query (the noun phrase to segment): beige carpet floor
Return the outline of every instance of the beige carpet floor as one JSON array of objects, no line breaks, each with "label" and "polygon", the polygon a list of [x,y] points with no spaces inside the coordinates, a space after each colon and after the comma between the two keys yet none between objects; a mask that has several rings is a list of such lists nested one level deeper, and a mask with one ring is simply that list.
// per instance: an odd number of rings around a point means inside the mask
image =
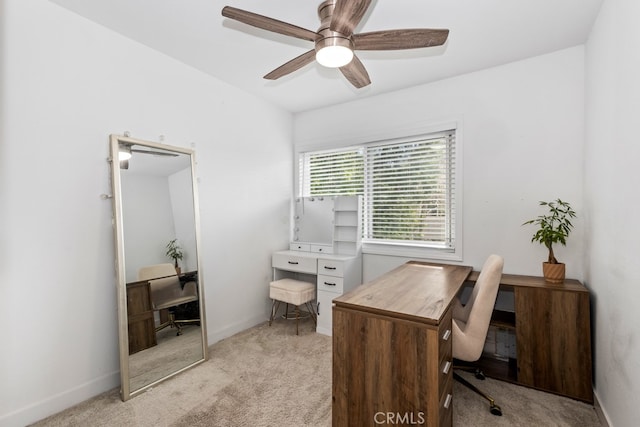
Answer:
[{"label": "beige carpet floor", "polygon": [[[34,424],[39,427],[78,426],[141,426],[194,427],[199,426],[232,427],[249,426],[316,427],[331,426],[331,338],[314,333],[310,321],[301,322],[300,336],[295,336],[295,322],[279,319],[270,327],[265,323],[214,344],[210,349],[210,360],[156,386],[152,389],[126,402],[120,402],[118,390],[112,390]],[[504,414],[501,418],[490,414],[486,402],[458,383],[454,383],[454,425],[479,427],[490,426],[540,426],[597,427],[601,426],[593,407],[581,402],[491,379],[479,381],[467,375],[470,380],[492,395],[502,408]]]}]

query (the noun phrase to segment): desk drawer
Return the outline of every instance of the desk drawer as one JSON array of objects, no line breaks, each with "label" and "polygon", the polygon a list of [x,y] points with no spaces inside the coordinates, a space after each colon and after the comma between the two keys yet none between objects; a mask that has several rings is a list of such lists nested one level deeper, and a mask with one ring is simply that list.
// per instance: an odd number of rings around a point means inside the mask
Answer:
[{"label": "desk drawer", "polygon": [[329,292],[343,294],[343,278],[339,277],[335,277],[326,275],[320,275],[319,273],[317,280],[317,289],[327,291]]},{"label": "desk drawer", "polygon": [[317,274],[317,266],[316,259],[311,257],[305,257],[276,253],[272,257],[272,266],[278,269],[313,274]]},{"label": "desk drawer", "polygon": [[446,386],[453,375],[453,360],[450,351],[448,357],[441,359],[439,364],[438,379],[439,384],[438,391],[440,397],[444,391]]},{"label": "desk drawer", "polygon": [[318,259],[318,274],[327,275],[337,277],[344,277],[344,262],[338,260]]},{"label": "desk drawer", "polygon": [[445,386],[445,390],[441,396],[439,404],[439,426],[452,426],[453,402],[452,390],[453,388],[453,378],[450,378]]},{"label": "desk drawer", "polygon": [[450,359],[452,352],[452,343],[453,339],[452,334],[452,311],[450,308],[445,315],[439,329],[439,360],[442,361],[444,357],[448,354]]}]

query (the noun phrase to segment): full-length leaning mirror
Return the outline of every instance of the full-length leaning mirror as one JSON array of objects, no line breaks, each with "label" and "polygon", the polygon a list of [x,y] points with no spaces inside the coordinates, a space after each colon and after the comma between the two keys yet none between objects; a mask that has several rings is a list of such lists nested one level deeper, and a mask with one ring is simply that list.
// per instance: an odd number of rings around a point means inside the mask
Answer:
[{"label": "full-length leaning mirror", "polygon": [[199,259],[199,215],[193,150],[116,135],[110,135],[110,142],[116,258],[121,379],[121,398],[126,400],[163,380],[175,375],[206,360],[207,352],[203,285]]}]

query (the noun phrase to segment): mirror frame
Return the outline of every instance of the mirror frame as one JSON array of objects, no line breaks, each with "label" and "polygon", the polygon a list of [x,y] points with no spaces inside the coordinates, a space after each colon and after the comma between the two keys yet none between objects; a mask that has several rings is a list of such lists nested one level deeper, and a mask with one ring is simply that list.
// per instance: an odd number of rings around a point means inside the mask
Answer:
[{"label": "mirror frame", "polygon": [[[195,152],[190,149],[137,139],[126,136],[113,134],[109,136],[110,142],[110,155],[112,194],[113,220],[115,252],[115,262],[118,314],[119,353],[121,385],[120,395],[122,400],[126,401],[165,380],[206,361],[208,356],[203,278],[201,265],[200,220],[196,173],[195,168]],[[121,183],[119,155],[119,147],[123,143],[188,155],[190,159],[195,232],[196,260],[198,275],[197,287],[199,298],[199,303],[202,350],[202,358],[163,377],[135,390],[131,390],[130,385],[128,326],[127,308],[125,256]]]}]

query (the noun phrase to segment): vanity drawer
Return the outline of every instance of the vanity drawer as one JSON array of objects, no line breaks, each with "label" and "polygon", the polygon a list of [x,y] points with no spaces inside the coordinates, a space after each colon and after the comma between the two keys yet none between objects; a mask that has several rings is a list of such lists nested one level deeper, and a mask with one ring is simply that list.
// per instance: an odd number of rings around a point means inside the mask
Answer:
[{"label": "vanity drawer", "polygon": [[343,261],[324,259],[318,259],[318,263],[317,268],[318,270],[318,274],[327,275],[337,277],[344,277],[344,263]]},{"label": "vanity drawer", "polygon": [[317,278],[317,289],[327,291],[329,292],[343,294],[343,278],[326,275],[321,275],[319,274]]},{"label": "vanity drawer", "polygon": [[333,254],[333,246],[331,245],[315,245],[311,244],[310,247],[310,252],[318,253],[322,253]]},{"label": "vanity drawer", "polygon": [[317,263],[315,258],[311,257],[306,257],[280,253],[274,253],[272,257],[272,267],[283,270],[315,274],[317,273]]},{"label": "vanity drawer", "polygon": [[309,252],[310,250],[310,246],[309,244],[299,243],[290,243],[290,250],[295,251],[300,251]]}]

